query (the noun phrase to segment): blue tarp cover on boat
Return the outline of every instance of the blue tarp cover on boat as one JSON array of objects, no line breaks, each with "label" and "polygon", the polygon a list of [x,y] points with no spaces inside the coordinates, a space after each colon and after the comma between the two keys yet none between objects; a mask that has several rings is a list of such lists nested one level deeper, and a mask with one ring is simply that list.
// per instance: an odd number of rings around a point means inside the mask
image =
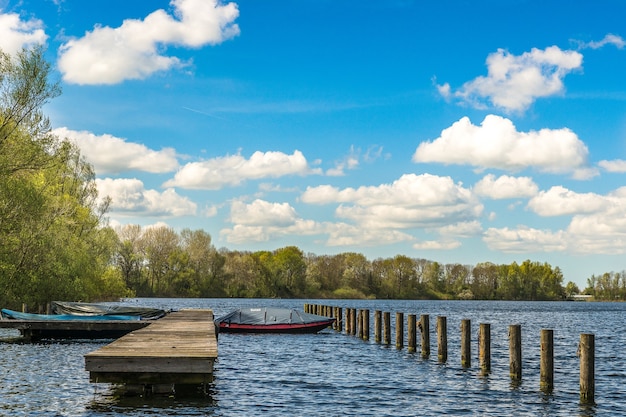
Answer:
[{"label": "blue tarp cover on boat", "polygon": [[103,320],[139,320],[142,318],[138,316],[122,315],[94,315],[90,316],[70,315],[63,315],[53,314],[49,315],[39,314],[25,313],[14,311],[7,309],[0,310],[3,319],[27,320],[46,321],[73,321],[80,320],[84,321]]}]

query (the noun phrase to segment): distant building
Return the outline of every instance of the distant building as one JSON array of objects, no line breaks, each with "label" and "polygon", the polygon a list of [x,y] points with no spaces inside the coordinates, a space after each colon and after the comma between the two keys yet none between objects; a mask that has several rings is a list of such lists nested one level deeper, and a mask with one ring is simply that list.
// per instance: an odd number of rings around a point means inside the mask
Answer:
[{"label": "distant building", "polygon": [[573,295],[571,295],[568,300],[577,301],[589,301],[593,300],[593,295],[577,294]]}]

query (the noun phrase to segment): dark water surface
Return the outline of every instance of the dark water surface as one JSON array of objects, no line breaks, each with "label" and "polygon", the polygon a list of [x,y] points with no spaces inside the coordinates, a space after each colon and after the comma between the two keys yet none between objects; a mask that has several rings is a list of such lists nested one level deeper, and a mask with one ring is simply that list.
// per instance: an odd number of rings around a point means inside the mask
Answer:
[{"label": "dark water surface", "polygon": [[[369,342],[329,330],[313,335],[220,335],[214,381],[205,397],[122,397],[112,385],[90,383],[82,355],[106,345],[107,341],[68,341],[27,344],[13,342],[16,331],[0,330],[0,416],[386,416],[626,416],[626,303],[544,302],[411,301],[172,299],[131,299],[125,303],[164,308],[211,308],[217,317],[239,307],[266,306],[303,308],[303,303],[309,303],[387,311],[391,312],[393,326],[396,312],[431,316],[431,358],[396,349],[392,329],[392,348],[374,343],[372,329]],[[596,405],[581,405],[579,401],[579,360],[576,353],[581,333],[595,333]],[[550,395],[539,390],[539,336],[541,328],[554,329],[555,387]],[[512,383],[509,376],[508,327],[512,324],[522,324],[523,378],[520,384]],[[483,377],[478,368],[477,336],[479,323],[491,323],[492,373]],[[464,370],[460,364],[460,322],[466,318],[472,321],[472,367]],[[446,316],[448,328],[448,362],[444,365],[437,363],[436,316]]]}]

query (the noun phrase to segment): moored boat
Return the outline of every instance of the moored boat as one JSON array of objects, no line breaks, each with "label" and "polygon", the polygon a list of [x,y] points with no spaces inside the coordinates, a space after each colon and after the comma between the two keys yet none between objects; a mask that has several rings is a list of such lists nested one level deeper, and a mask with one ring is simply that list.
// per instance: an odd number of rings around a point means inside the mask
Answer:
[{"label": "moored boat", "polygon": [[106,320],[110,321],[113,320],[118,321],[141,320],[141,317],[136,315],[88,315],[54,314],[36,314],[19,312],[7,309],[1,309],[0,311],[2,319],[33,321],[102,321]]},{"label": "moored boat", "polygon": [[131,316],[137,316],[144,320],[152,320],[160,318],[169,313],[169,311],[155,308],[124,305],[102,304],[96,303],[74,302],[69,302],[53,301],[51,305],[53,313],[60,315],[85,316],[106,316],[110,315]]},{"label": "moored boat", "polygon": [[336,319],[302,312],[295,309],[266,307],[259,307],[257,308],[243,308],[235,310],[217,319],[215,322],[218,327],[220,332],[241,333],[316,333],[332,324]]}]

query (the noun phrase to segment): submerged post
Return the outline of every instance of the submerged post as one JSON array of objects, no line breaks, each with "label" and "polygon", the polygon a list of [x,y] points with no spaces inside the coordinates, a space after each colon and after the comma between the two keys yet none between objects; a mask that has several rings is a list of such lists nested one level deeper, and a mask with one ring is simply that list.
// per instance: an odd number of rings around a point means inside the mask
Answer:
[{"label": "submerged post", "polygon": [[382,314],[380,310],[375,310],[374,317],[374,328],[375,342],[377,343],[381,343],[381,332],[382,326],[381,319]]},{"label": "submerged post", "polygon": [[416,351],[416,314],[409,314],[407,319],[408,335],[408,352],[412,353]]},{"label": "submerged post", "polygon": [[540,333],[540,389],[547,393],[552,392],[554,384],[554,363],[553,340],[553,330],[549,329],[542,329]]},{"label": "submerged post", "polygon": [[509,325],[509,346],[510,368],[510,376],[512,380],[517,381],[522,380],[522,357],[521,334],[521,325],[518,324],[514,325]]},{"label": "submerged post", "polygon": [[471,367],[471,319],[463,319],[461,323],[461,363],[462,367],[467,368]]},{"label": "submerged post", "polygon": [[404,331],[404,316],[402,312],[396,312],[396,348],[398,349],[402,349],[403,347],[404,339],[403,341]]},{"label": "submerged post", "polygon": [[390,312],[385,312],[384,311],[383,316],[384,344],[386,345],[390,345],[391,341],[391,329]]},{"label": "submerged post", "polygon": [[438,359],[441,364],[447,362],[448,347],[447,346],[447,318],[444,316],[437,316],[437,327],[438,349]]},{"label": "submerged post", "polygon": [[421,354],[423,358],[428,358],[430,355],[430,332],[429,315],[425,314],[420,317],[421,342]]},{"label": "submerged post", "polygon": [[485,374],[489,373],[491,369],[491,358],[490,349],[491,345],[490,336],[490,323],[481,323],[479,326],[479,362],[481,370]]},{"label": "submerged post", "polygon": [[581,334],[580,337],[579,349],[580,363],[580,399],[581,403],[590,404],[594,403],[595,391],[595,382],[594,378],[595,370],[595,338],[594,334]]}]

